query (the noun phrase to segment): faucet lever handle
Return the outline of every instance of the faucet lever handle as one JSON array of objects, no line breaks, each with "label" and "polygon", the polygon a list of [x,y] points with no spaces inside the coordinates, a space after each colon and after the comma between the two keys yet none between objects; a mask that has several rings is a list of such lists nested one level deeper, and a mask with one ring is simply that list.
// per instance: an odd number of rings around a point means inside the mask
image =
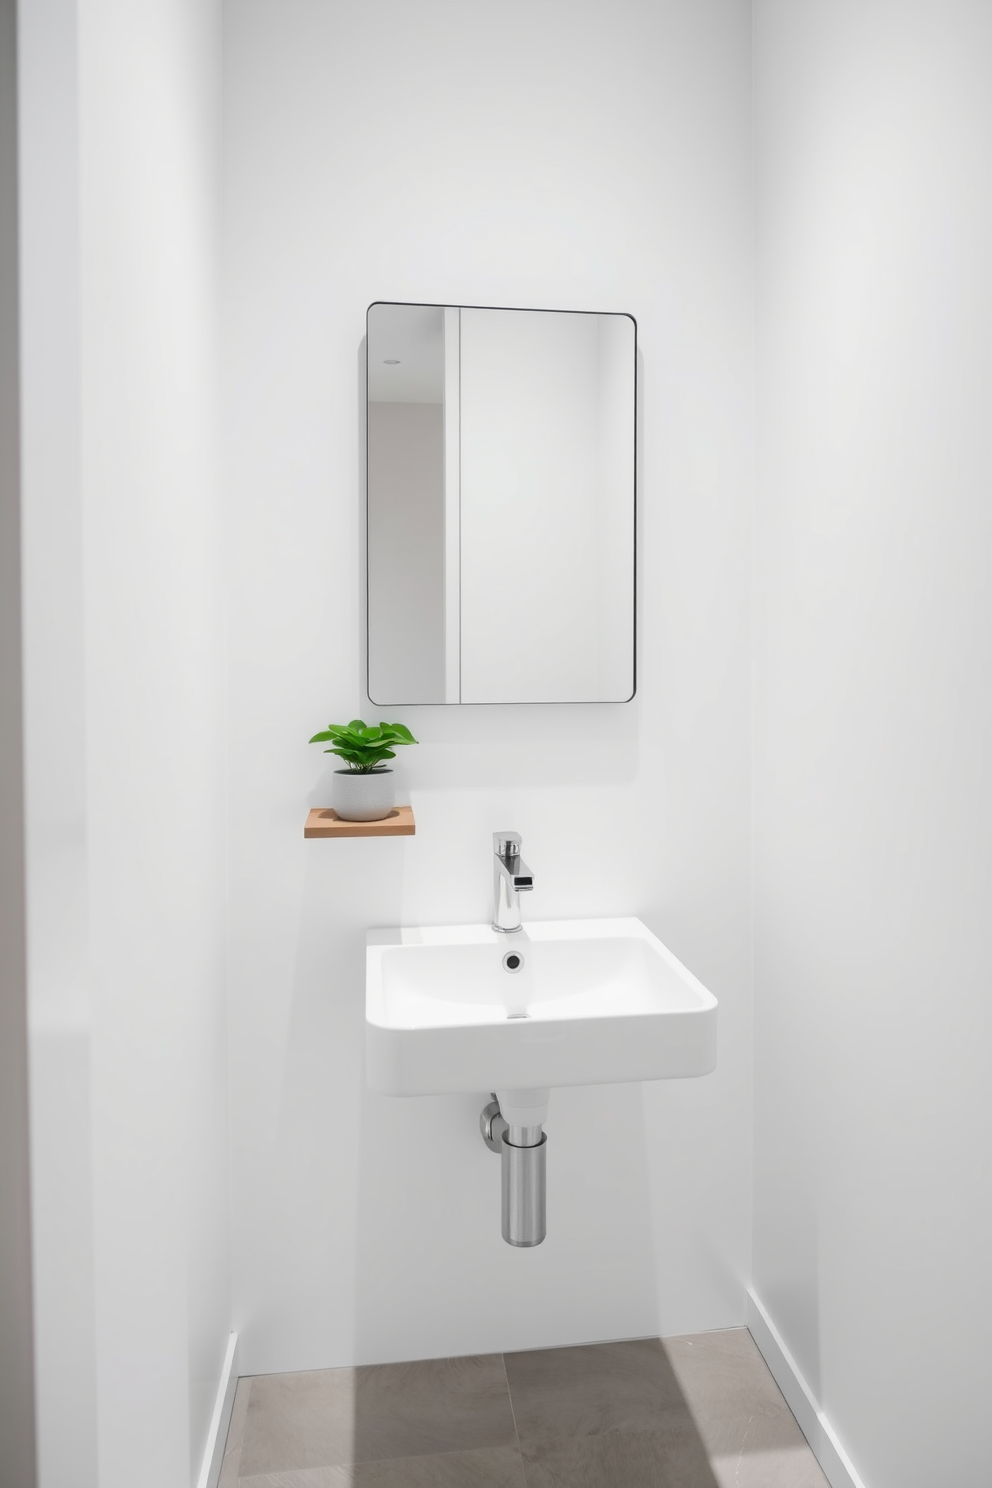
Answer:
[{"label": "faucet lever handle", "polygon": [[504,830],[493,834],[494,853],[501,858],[506,859],[520,854],[522,843],[522,838],[519,833],[511,830]]}]

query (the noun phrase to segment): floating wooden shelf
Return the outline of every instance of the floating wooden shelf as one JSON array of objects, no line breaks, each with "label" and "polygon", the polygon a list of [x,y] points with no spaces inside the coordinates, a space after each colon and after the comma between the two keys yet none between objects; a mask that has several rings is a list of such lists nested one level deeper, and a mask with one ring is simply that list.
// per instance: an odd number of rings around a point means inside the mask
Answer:
[{"label": "floating wooden shelf", "polygon": [[333,808],[314,808],[310,810],[304,829],[304,837],[310,839],[357,837],[409,836],[415,834],[415,821],[411,806],[399,806],[393,808],[388,816],[380,820],[363,822],[342,820]]}]

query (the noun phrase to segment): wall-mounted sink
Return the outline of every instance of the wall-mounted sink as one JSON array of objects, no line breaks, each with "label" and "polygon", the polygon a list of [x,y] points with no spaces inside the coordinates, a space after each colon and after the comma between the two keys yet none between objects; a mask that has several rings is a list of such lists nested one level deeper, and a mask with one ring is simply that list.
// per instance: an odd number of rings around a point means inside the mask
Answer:
[{"label": "wall-mounted sink", "polygon": [[715,1069],[717,1000],[637,918],[534,922],[509,936],[482,925],[376,930],[367,935],[366,1014],[367,1078],[372,1089],[395,1096],[510,1090],[698,1076]]}]

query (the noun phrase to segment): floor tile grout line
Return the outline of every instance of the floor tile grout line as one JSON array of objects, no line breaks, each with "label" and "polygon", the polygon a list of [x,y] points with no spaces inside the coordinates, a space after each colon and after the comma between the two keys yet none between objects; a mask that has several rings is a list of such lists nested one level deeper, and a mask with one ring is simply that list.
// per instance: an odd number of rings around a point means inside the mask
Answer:
[{"label": "floor tile grout line", "polygon": [[505,1355],[501,1350],[500,1357],[507,1388],[508,1401],[510,1407],[516,1443],[525,1485],[527,1481],[527,1473],[523,1455],[512,1397],[512,1392],[509,1382],[505,1361]]}]

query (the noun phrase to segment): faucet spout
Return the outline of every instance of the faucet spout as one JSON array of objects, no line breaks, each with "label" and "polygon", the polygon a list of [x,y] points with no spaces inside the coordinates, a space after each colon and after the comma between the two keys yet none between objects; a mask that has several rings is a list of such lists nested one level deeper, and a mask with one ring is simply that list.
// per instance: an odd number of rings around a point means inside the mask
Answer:
[{"label": "faucet spout", "polygon": [[533,875],[520,855],[522,840],[518,833],[510,831],[493,833],[494,858],[493,881],[494,905],[492,928],[502,933],[521,930],[519,894],[533,889]]}]

